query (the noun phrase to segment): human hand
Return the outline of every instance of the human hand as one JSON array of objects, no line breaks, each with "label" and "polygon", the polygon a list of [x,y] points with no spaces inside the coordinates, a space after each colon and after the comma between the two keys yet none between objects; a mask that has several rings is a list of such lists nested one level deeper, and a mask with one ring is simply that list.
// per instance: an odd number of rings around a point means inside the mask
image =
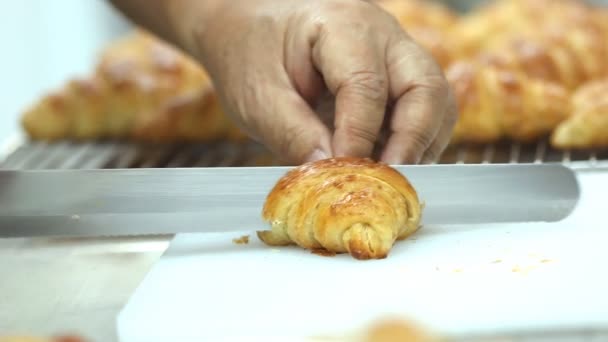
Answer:
[{"label": "human hand", "polygon": [[[226,110],[246,132],[283,158],[298,163],[334,156],[370,156],[382,129],[388,130],[388,137],[380,159],[391,164],[427,162],[437,159],[449,141],[456,118],[456,106],[448,85],[437,63],[411,40],[392,17],[372,3],[352,0],[251,0],[219,1],[212,6],[199,5],[205,1],[181,0],[174,3],[170,12],[180,44],[202,61],[212,78]],[[315,111],[328,94],[335,98],[335,111],[333,117],[326,120]]]}]

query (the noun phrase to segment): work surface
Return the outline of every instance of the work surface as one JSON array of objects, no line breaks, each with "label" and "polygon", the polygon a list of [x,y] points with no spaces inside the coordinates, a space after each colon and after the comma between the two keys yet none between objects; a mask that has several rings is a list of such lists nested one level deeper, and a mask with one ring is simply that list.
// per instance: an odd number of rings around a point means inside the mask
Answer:
[{"label": "work surface", "polygon": [[115,320],[117,314],[146,273],[168,245],[169,237],[149,237],[143,238],[98,239],[18,239],[0,240],[0,335],[22,333],[41,335],[72,332],[91,338],[93,342],[109,342],[116,341]]},{"label": "work surface", "polygon": [[582,195],[580,206],[567,220],[557,223],[516,224],[489,226],[426,226],[412,238],[397,244],[386,260],[360,262],[345,255],[322,257],[294,247],[272,248],[263,245],[254,237],[249,245],[236,245],[232,241],[238,234],[199,235],[195,234],[178,235],[165,254],[148,275],[117,320],[121,341],[207,340],[225,334],[299,336],[341,335],[389,314],[411,317],[441,332],[456,335],[480,334],[484,332],[589,326],[608,326],[608,298],[605,294],[608,278],[602,260],[608,260],[608,231],[599,217],[604,210],[608,184],[606,175],[586,174],[581,177]]},{"label": "work surface", "polygon": [[[302,304],[302,298],[307,298],[320,312],[338,309],[335,302],[323,302],[309,293],[324,293],[326,281],[321,279],[301,293],[289,289],[299,278],[285,276],[283,272],[289,274],[305,260],[315,267],[340,266],[351,278],[356,273],[365,282],[387,270],[390,260],[401,260],[394,279],[401,279],[420,291],[438,291],[437,287],[449,280],[455,283],[451,293],[437,293],[437,302],[446,301],[456,304],[464,302],[472,290],[462,289],[479,274],[490,271],[491,276],[479,279],[487,289],[479,295],[479,299],[501,297],[506,289],[492,286],[502,278],[521,285],[542,277],[572,286],[554,304],[547,307],[544,312],[555,312],[556,308],[583,307],[590,303],[601,304],[605,296],[596,298],[593,290],[606,285],[601,278],[604,268],[602,261],[607,258],[598,245],[606,246],[606,234],[591,223],[595,219],[601,219],[605,210],[605,195],[608,191],[608,175],[590,175],[587,179],[595,196],[588,197],[589,188],[584,188],[582,205],[586,210],[569,219],[572,225],[560,224],[557,230],[544,225],[529,231],[519,229],[484,231],[476,238],[470,239],[475,229],[463,227],[454,230],[438,227],[426,227],[413,239],[398,244],[387,261],[358,263],[345,256],[326,258],[295,249],[275,249],[261,246],[252,235],[251,245],[234,245],[231,240],[236,234],[215,239],[219,243],[214,247],[195,239],[185,239],[183,255],[175,254],[169,258],[187,258],[191,264],[201,252],[208,257],[210,252],[219,252],[213,257],[223,260],[220,266],[210,267],[221,276],[199,274],[191,285],[163,279],[167,291],[182,286],[197,293],[191,304],[196,311],[197,324],[210,314],[196,305],[215,293],[207,292],[214,289],[227,294],[217,297],[215,303],[228,299],[226,309],[217,311],[222,318],[241,299],[263,302],[260,319],[244,325],[254,324],[266,317],[272,306],[287,302],[292,309]],[[26,332],[40,334],[75,331],[98,341],[116,341],[116,316],[168,244],[169,237],[129,239],[76,239],[72,240],[24,239],[0,240],[0,333]],[[271,267],[277,274],[272,275],[281,286],[274,297],[282,300],[270,305],[262,298],[255,299],[260,286],[256,281],[261,275],[250,267],[254,260],[233,262],[234,254],[255,253],[269,260],[285,261]],[[404,290],[387,281],[381,291],[354,293],[346,286],[343,292],[353,298],[346,310],[354,309],[359,298],[372,298],[378,302],[389,302],[388,310],[394,310],[400,302],[392,302],[392,293]],[[458,257],[447,258],[443,249],[422,260],[421,251],[440,247],[440,240],[450,233],[450,241],[458,249]],[[522,288],[515,288],[511,295],[515,300],[512,306],[528,305],[521,312],[526,317],[535,313],[521,295]],[[552,299],[558,295],[559,287],[550,286],[533,290]],[[242,284],[217,285],[226,274],[246,280]],[[148,301],[149,305],[165,305],[175,297],[172,291],[168,296]],[[142,293],[133,298],[138,310],[145,307]],[[342,324],[350,324],[352,317],[338,316]],[[500,243],[505,236],[518,236],[507,244]],[[425,286],[411,274],[424,274]],[[478,246],[479,252],[475,258],[470,246]],[[565,267],[570,273],[559,275],[555,272]],[[177,301],[169,306],[176,310],[183,301]],[[236,285],[249,287],[243,292],[236,291]],[[146,330],[165,327],[148,324]],[[231,316],[231,321],[241,325],[237,316]],[[264,321],[265,326],[275,326],[275,322]],[[197,275],[196,269],[188,269],[188,274]],[[136,325],[143,322],[131,320],[129,324]],[[332,277],[327,270],[321,276]],[[130,317],[127,309],[123,318]],[[491,306],[491,300],[484,305]]]}]

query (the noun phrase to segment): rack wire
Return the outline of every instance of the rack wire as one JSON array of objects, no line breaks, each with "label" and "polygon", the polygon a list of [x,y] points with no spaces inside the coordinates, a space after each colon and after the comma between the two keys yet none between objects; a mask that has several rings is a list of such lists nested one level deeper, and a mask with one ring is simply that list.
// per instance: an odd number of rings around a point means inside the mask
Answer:
[{"label": "rack wire", "polygon": [[[84,143],[70,142],[47,143],[43,142],[30,142],[20,136],[15,136],[0,146],[0,168],[20,170],[35,169],[92,169],[125,168],[205,167],[228,166],[234,167],[249,166],[274,166],[281,165],[280,161],[274,157],[261,145],[254,143],[239,144],[225,143],[178,145],[145,145],[122,142],[88,142]],[[608,168],[608,150],[564,151],[552,149],[544,140],[534,144],[502,143],[481,146],[471,145],[449,146],[438,163],[443,164],[496,164],[561,163],[575,169],[600,169]]]}]

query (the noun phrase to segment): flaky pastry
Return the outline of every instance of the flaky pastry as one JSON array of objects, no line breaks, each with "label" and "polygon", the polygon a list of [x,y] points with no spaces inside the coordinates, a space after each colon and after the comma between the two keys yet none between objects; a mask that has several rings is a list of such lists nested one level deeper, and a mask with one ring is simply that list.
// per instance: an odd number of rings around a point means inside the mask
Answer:
[{"label": "flaky pastry", "polygon": [[367,159],[351,158],[332,158],[302,165],[290,171],[280,179],[268,196],[263,209],[263,217],[271,226],[271,230],[258,232],[258,237],[269,246],[296,244],[311,250],[323,249],[338,253],[349,253],[357,259],[372,259],[385,258],[396,240],[404,239],[415,232],[419,227],[422,209],[415,190],[406,178],[390,166]]}]

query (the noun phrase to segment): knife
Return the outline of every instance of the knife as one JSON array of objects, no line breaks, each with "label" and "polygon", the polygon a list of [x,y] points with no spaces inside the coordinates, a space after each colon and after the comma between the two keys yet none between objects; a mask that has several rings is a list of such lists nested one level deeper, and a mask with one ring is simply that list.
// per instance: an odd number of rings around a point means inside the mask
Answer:
[{"label": "knife", "polygon": [[[253,231],[268,228],[268,224],[262,221],[261,213],[265,198],[274,185],[290,168],[284,167],[215,167],[209,168],[104,169],[90,170],[0,170],[0,237],[53,236],[103,236],[208,232]],[[424,204],[423,224],[470,224],[536,221],[558,221],[568,216],[577,204],[579,196],[579,187],[573,171],[559,164],[529,165],[464,165],[449,165],[393,166],[410,180]]]}]

